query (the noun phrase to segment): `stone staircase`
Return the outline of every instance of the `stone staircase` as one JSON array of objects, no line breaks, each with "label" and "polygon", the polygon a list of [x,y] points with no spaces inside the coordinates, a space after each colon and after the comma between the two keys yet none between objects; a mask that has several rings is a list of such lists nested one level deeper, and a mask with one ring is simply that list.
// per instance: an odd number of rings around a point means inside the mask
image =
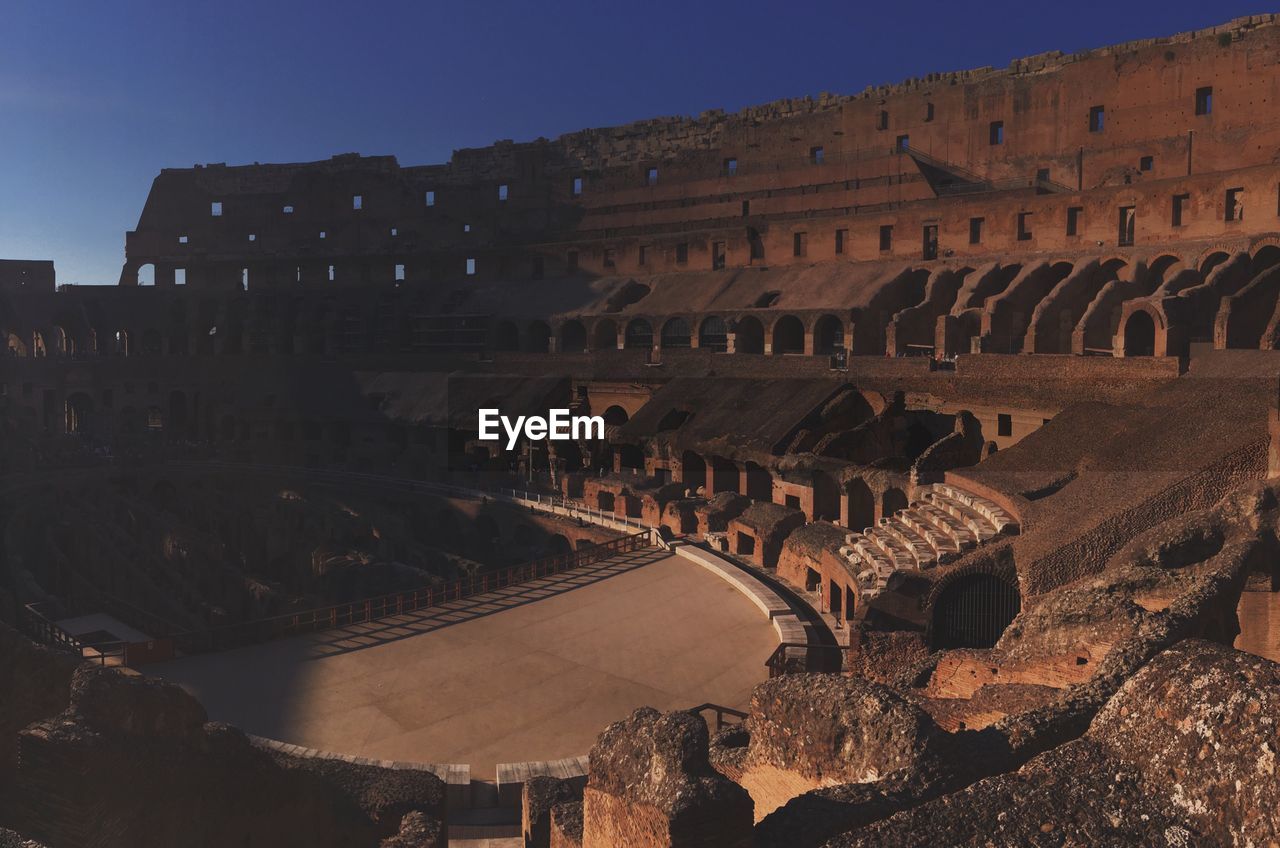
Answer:
[{"label": "stone staircase", "polygon": [[877,525],[846,536],[846,542],[839,551],[849,564],[857,579],[863,601],[873,598],[886,588],[893,575],[901,571],[928,569],[954,560],[976,546],[1002,535],[1016,534],[1020,529],[1017,520],[996,503],[952,484],[936,483],[917,491],[918,499],[892,516],[883,517]]}]

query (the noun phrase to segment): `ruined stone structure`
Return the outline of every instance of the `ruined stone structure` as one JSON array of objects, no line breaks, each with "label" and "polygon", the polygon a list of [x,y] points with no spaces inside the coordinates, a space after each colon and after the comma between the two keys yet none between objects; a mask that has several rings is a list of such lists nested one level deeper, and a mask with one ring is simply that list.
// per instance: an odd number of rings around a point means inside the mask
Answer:
[{"label": "ruined stone structure", "polygon": [[[0,620],[0,658],[0,825],[53,846],[168,844],[199,827],[213,844],[442,845],[457,811],[430,775],[261,747],[173,688],[81,664],[49,620],[106,611],[147,636],[128,665],[199,647],[189,634],[306,613],[313,608],[488,576],[537,557],[568,554],[640,528],[722,576],[768,615],[781,641],[739,724],[710,731],[693,713],[639,709],[601,732],[584,776],[524,781],[520,838],[526,846],[640,848],[1012,844],[1268,845],[1275,840],[1280,545],[1280,19],[1268,14],[1196,32],[805,99],[457,151],[447,164],[416,166],[351,153],[315,163],[164,169],[154,182],[115,286],[57,288],[51,262],[0,262],[0,530]],[[564,408],[604,418],[606,438],[506,446],[477,439],[477,410],[488,405],[514,415]],[[74,794],[93,796],[105,825],[91,830]],[[154,774],[180,763],[183,779],[164,786]]]}]

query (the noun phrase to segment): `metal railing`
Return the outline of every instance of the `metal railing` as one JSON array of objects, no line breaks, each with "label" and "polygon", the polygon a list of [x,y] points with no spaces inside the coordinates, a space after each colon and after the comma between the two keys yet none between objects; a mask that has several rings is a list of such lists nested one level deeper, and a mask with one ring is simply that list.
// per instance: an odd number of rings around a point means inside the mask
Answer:
[{"label": "metal railing", "polygon": [[40,611],[40,604],[28,604],[24,606],[22,619],[23,629],[33,640],[76,655],[84,659],[104,665],[120,665],[127,664],[129,642],[122,639],[89,644],[69,633]]},{"label": "metal railing", "polygon": [[567,553],[547,557],[490,574],[476,575],[446,584],[367,598],[240,623],[176,634],[173,638],[176,647],[185,654],[223,650],[290,636],[372,622],[460,600],[477,595],[551,576],[645,547],[650,544],[650,532],[644,531]]},{"label": "metal railing", "polygon": [[800,673],[838,673],[844,670],[844,660],[848,648],[839,645],[819,644],[812,644],[800,642],[784,642],[779,644],[766,661],[770,679],[787,674]]},{"label": "metal railing", "polygon": [[[702,713],[709,712],[713,713],[715,720],[714,730],[718,731],[727,725],[737,725],[749,717],[747,713],[736,709],[713,703],[705,703],[691,708],[686,711],[705,718]],[[732,722],[725,719],[732,718]]]}]

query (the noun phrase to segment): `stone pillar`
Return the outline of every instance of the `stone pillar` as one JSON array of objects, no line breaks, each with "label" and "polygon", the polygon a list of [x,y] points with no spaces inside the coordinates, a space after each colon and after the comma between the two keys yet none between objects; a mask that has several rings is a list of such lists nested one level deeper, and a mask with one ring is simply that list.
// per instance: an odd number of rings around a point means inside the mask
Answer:
[{"label": "stone pillar", "polygon": [[751,848],[753,837],[753,801],[744,789],[716,772],[708,760],[709,736],[704,720],[685,711],[663,715],[650,708],[643,708],[605,730],[590,752],[590,774],[583,801],[582,848]]},{"label": "stone pillar", "polygon": [[550,848],[551,842],[553,809],[560,804],[580,802],[582,789],[581,781],[576,788],[568,781],[546,776],[536,776],[524,782],[522,794],[522,829],[525,848]]}]

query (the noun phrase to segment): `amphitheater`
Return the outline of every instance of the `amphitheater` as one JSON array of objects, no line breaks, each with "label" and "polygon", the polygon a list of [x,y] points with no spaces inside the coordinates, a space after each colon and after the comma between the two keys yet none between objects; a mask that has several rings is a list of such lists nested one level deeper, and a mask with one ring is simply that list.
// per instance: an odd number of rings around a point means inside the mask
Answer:
[{"label": "amphitheater", "polygon": [[[381,846],[385,848],[823,848],[961,845],[1279,845],[1280,551],[1280,17],[1263,14],[1199,31],[821,96],[456,151],[446,164],[402,166],[394,157],[346,154],[313,163],[165,168],[154,180],[115,285],[59,286],[51,261],[0,260],[0,661],[0,846]],[[478,409],[528,416],[559,408],[604,419],[605,438],[502,444],[478,438]]]}]

